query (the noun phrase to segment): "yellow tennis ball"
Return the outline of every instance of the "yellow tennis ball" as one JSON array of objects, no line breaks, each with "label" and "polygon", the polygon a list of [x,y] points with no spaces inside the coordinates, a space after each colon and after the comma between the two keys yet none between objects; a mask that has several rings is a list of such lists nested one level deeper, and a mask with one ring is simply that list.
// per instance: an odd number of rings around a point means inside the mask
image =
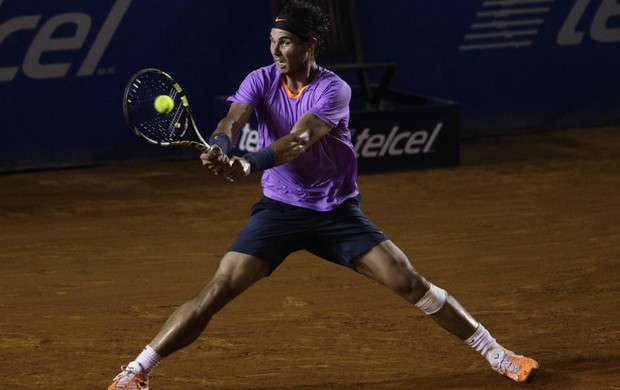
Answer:
[{"label": "yellow tennis ball", "polygon": [[173,99],[169,96],[167,95],[160,95],[155,99],[154,104],[155,110],[161,114],[166,114],[170,112],[174,107],[174,103]]}]

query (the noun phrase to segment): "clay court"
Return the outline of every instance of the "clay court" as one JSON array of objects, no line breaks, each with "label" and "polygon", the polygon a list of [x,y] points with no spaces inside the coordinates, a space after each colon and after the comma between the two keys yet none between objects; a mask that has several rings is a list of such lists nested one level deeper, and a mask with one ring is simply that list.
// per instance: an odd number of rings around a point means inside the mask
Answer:
[{"label": "clay court", "polygon": [[[396,296],[364,277],[301,252],[291,257],[272,276],[261,281],[217,315],[201,339],[163,362],[151,378],[151,389],[345,389],[620,389],[620,127],[605,127],[463,141],[460,167],[365,175],[359,176],[363,210],[407,253],[416,268],[430,280],[452,293],[504,345],[541,360],[545,367],[533,384],[519,385],[492,372],[482,357]],[[220,257],[248,216],[249,208],[260,196],[258,175],[233,184],[212,176],[195,161],[124,164],[88,168],[5,174],[0,176],[0,357],[3,389],[105,389],[119,370],[141,350],[176,306],[196,293],[214,273]]]}]

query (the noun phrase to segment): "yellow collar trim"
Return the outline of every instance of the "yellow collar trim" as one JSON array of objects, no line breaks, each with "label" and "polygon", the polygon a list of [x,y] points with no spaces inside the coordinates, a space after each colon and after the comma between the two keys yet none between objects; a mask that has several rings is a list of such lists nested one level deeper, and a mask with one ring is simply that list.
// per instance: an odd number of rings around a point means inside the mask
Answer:
[{"label": "yellow collar trim", "polygon": [[281,83],[286,93],[289,98],[296,98],[300,97],[300,96],[307,87],[308,85],[305,86],[301,88],[301,90],[296,94],[291,91],[290,90],[287,85],[284,79],[285,78],[281,78]]}]

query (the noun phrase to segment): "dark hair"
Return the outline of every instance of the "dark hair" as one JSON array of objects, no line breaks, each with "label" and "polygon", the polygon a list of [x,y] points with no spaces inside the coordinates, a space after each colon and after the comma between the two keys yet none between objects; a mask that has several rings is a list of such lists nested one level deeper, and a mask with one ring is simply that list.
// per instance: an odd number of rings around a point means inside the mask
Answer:
[{"label": "dark hair", "polygon": [[289,0],[284,2],[279,14],[284,14],[288,15],[304,24],[306,28],[317,41],[315,56],[321,53],[323,49],[325,40],[325,36],[329,29],[329,18],[325,15],[323,13],[320,7],[309,2],[301,0]]}]

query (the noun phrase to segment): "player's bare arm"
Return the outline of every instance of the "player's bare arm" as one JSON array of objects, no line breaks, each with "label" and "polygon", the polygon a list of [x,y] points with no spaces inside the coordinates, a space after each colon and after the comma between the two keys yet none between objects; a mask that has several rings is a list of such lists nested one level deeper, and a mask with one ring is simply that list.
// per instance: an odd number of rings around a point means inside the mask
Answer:
[{"label": "player's bare arm", "polygon": [[[274,162],[273,166],[281,165],[295,159],[303,153],[315,142],[323,137],[331,131],[332,127],[311,112],[306,112],[294,126],[289,134],[277,140],[267,147],[274,153]],[[248,175],[253,171],[250,163],[247,158],[234,157],[232,165],[225,167],[224,175],[231,180],[235,180]]]},{"label": "player's bare arm", "polygon": [[[226,136],[231,140],[231,144],[234,145],[242,129],[249,119],[252,112],[252,106],[244,104],[232,103],[226,116],[218,122],[217,126],[213,133],[216,137],[219,132]],[[206,152],[201,155],[202,164],[211,170],[217,175],[222,173],[224,170],[229,168],[228,162],[229,158],[218,145],[213,145],[212,149]]]},{"label": "player's bare arm", "polygon": [[234,145],[242,129],[248,121],[253,111],[252,106],[245,104],[235,103],[231,103],[227,115],[219,121],[214,133],[225,133],[232,141]]},{"label": "player's bare arm", "polygon": [[310,112],[306,112],[295,125],[289,134],[277,140],[268,147],[275,152],[275,166],[281,165],[294,159],[303,153],[314,143],[323,137],[331,131],[332,127],[314,114]]}]

